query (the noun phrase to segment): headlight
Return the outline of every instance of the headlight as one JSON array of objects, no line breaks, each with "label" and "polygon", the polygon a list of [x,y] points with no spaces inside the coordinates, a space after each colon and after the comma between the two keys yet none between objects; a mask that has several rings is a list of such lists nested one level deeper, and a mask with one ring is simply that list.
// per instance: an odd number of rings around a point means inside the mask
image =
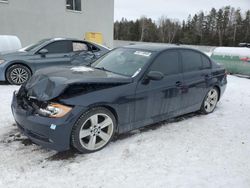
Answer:
[{"label": "headlight", "polygon": [[6,60],[0,59],[0,64],[3,64],[5,61]]},{"label": "headlight", "polygon": [[67,114],[72,110],[72,107],[67,106],[60,104],[54,103],[49,104],[46,108],[47,109],[41,109],[39,110],[39,114],[49,117],[54,118],[58,118],[63,117]]}]

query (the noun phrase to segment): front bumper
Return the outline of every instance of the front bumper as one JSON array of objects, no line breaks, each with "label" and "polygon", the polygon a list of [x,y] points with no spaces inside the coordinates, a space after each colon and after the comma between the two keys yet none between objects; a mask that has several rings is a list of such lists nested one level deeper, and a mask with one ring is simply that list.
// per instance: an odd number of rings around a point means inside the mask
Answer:
[{"label": "front bumper", "polygon": [[0,64],[0,81],[5,81],[6,80],[5,77],[5,68],[4,64]]},{"label": "front bumper", "polygon": [[52,118],[42,117],[31,113],[25,110],[20,106],[18,105],[17,100],[16,94],[14,92],[11,106],[13,115],[18,126],[20,130],[24,134],[35,143],[43,147],[58,151],[64,151],[70,149],[70,141],[71,131],[73,126],[84,110],[82,107],[77,106],[73,108],[71,112],[62,118]]}]

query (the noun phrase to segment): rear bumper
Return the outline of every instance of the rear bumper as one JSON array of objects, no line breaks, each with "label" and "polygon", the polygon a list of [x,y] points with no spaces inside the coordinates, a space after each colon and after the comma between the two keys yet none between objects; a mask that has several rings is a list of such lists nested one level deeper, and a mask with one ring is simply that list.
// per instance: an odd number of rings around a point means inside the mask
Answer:
[{"label": "rear bumper", "polygon": [[220,85],[220,99],[222,97],[226,89],[227,83],[227,76],[225,76],[222,81]]},{"label": "rear bumper", "polygon": [[14,93],[11,107],[13,115],[18,126],[20,130],[24,134],[35,143],[43,147],[58,151],[64,151],[70,149],[70,141],[71,131],[73,126],[84,109],[80,107],[74,107],[71,112],[62,118],[52,118],[42,117],[37,115],[31,114],[20,107],[17,103],[16,95]]},{"label": "rear bumper", "polygon": [[224,86],[221,86],[220,95],[220,99],[222,97],[226,89],[226,85],[222,85]]}]

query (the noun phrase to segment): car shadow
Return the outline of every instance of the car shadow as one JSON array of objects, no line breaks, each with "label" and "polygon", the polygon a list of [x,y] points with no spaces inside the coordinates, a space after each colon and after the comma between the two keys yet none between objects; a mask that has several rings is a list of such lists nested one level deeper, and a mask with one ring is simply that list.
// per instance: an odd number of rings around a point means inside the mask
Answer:
[{"label": "car shadow", "polygon": [[46,160],[51,161],[62,161],[76,158],[78,154],[79,156],[80,154],[76,151],[77,150],[71,149],[70,150],[62,152],[59,152],[47,158],[46,159]]},{"label": "car shadow", "polygon": [[[193,117],[195,116],[199,116],[200,114],[196,112],[197,113],[192,113],[181,116],[163,121],[158,123],[149,125],[139,129],[115,136],[112,142],[115,142],[119,140],[123,140],[128,138],[139,133],[142,133],[150,131],[159,129],[163,126],[167,126],[168,125],[166,124],[179,122]],[[62,152],[57,152],[57,153],[46,158],[46,160],[51,161],[65,161],[76,158],[76,157],[81,155],[78,151],[74,149],[70,149],[70,150]],[[4,141],[0,141],[0,142],[5,143],[15,142],[19,142],[25,146],[29,146],[33,144],[31,140],[25,137],[25,138],[20,134],[17,128],[16,128],[13,130],[4,137],[10,138]],[[12,125],[16,127],[15,123]]]},{"label": "car shadow", "polygon": [[191,113],[180,116],[166,120],[153,124],[149,125],[146,126],[130,132],[121,134],[116,136],[113,141],[122,140],[137,134],[139,133],[137,132],[142,133],[150,131],[155,130],[156,130],[162,127],[163,126],[167,126],[166,124],[179,122],[184,120],[187,119],[191,118],[195,116],[199,116],[201,114],[197,112],[192,112],[194,113]]},{"label": "car shadow", "polygon": [[10,85],[5,81],[0,81],[0,85]]},{"label": "car shadow", "polygon": [[[167,120],[154,124],[149,125],[139,129],[126,133],[115,136],[115,137],[112,142],[115,142],[119,140],[123,140],[128,138],[139,133],[142,133],[154,130],[156,130],[162,127],[162,126],[166,126],[166,124],[179,122],[184,120],[187,119],[191,118],[195,116],[199,116],[200,114],[196,112],[194,113],[192,113],[181,116]],[[51,161],[66,160],[72,159],[76,157],[82,155],[80,154],[76,150],[72,149],[71,150],[62,152],[59,152],[47,158],[47,160]]]}]

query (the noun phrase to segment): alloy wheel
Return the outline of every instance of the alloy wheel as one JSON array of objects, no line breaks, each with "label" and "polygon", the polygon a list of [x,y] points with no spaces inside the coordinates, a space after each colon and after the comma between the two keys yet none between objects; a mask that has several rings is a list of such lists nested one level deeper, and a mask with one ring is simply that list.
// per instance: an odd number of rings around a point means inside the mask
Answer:
[{"label": "alloy wheel", "polygon": [[21,68],[16,68],[12,70],[10,74],[10,77],[11,79],[14,83],[19,85],[24,83],[28,80],[29,76],[29,74],[25,69]]},{"label": "alloy wheel", "polygon": [[114,128],[114,124],[112,120],[108,115],[100,113],[98,113],[91,116],[83,123],[79,133],[79,137],[81,145],[86,149],[91,151],[100,149],[101,148],[108,143],[111,138],[113,134]]},{"label": "alloy wheel", "polygon": [[204,108],[207,113],[208,113],[212,112],[215,108],[218,101],[218,91],[215,89],[211,89],[208,93],[206,99],[204,103]]}]

